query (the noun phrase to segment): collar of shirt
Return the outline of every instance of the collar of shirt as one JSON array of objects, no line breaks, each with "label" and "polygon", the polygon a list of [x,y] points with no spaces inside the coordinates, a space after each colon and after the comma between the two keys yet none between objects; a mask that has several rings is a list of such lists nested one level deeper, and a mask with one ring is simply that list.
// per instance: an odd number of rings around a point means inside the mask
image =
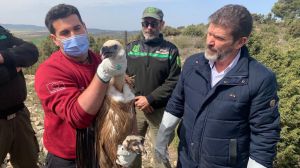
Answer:
[{"label": "collar of shirt", "polygon": [[235,67],[240,57],[240,54],[241,50],[240,50],[237,55],[228,66],[228,67],[223,70],[224,71],[218,72],[217,71],[215,66],[215,62],[213,61],[209,61],[210,66],[211,70],[211,87],[212,87],[222,79],[229,71]]}]

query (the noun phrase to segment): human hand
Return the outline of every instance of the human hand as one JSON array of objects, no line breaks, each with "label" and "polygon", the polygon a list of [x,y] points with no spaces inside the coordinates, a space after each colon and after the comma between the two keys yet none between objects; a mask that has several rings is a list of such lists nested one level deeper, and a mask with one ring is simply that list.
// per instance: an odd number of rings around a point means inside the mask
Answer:
[{"label": "human hand", "polygon": [[16,71],[19,72],[22,70],[22,67],[16,67]]},{"label": "human hand", "polygon": [[159,148],[155,147],[154,153],[156,154],[154,155],[156,159],[159,163],[165,163],[163,164],[169,163],[169,155],[167,149],[168,148]]},{"label": "human hand", "polygon": [[144,96],[136,96],[135,99],[135,105],[138,109],[143,111],[147,113],[151,113],[155,110],[153,108],[149,103],[146,97]]},{"label": "human hand", "polygon": [[127,62],[126,58],[115,58],[111,57],[109,58],[105,58],[98,67],[97,70],[97,74],[104,82],[108,82],[113,76],[117,76],[125,73],[127,66]]},{"label": "human hand", "polygon": [[140,109],[144,112],[147,113],[151,113],[155,110],[154,109],[150,104],[149,106],[145,106],[147,107]]},{"label": "human hand", "polygon": [[144,150],[143,142],[144,138],[143,136],[133,135],[128,135],[122,143],[123,146],[126,150],[137,153],[146,153],[145,148]]},{"label": "human hand", "polygon": [[122,143],[122,145],[118,145],[117,156],[117,158],[116,163],[124,167],[127,167],[131,165],[137,155],[138,154],[142,154],[146,153],[144,148],[143,143],[144,137],[136,135],[128,135]]},{"label": "human hand", "polygon": [[4,59],[1,53],[0,54],[0,64],[3,64],[4,63]]},{"label": "human hand", "polygon": [[125,75],[125,82],[131,87],[129,88],[133,88],[134,87],[135,79],[135,75],[131,76],[127,75]]},{"label": "human hand", "polygon": [[124,167],[128,167],[132,164],[135,159],[137,155],[135,152],[133,152],[126,150],[124,146],[122,145],[118,145],[117,156],[117,158],[116,163]]}]

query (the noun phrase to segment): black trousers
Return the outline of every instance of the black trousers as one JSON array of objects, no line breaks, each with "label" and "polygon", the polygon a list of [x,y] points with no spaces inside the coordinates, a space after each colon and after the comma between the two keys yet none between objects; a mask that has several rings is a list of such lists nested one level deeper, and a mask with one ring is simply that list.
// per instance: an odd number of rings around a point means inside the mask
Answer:
[{"label": "black trousers", "polygon": [[54,155],[48,152],[46,159],[46,163],[45,168],[76,168],[76,163],[75,159],[64,159]]}]

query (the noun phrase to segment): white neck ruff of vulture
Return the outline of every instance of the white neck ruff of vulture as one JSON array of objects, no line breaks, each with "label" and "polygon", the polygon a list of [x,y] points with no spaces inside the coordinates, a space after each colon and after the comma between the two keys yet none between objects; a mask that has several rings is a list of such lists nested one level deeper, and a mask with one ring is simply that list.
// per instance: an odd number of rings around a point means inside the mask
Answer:
[{"label": "white neck ruff of vulture", "polygon": [[115,101],[118,102],[128,103],[129,102],[135,98],[135,96],[132,92],[128,85],[126,84],[124,84],[123,87],[123,93],[118,91],[113,85],[110,85],[107,92],[107,96],[108,96]]}]

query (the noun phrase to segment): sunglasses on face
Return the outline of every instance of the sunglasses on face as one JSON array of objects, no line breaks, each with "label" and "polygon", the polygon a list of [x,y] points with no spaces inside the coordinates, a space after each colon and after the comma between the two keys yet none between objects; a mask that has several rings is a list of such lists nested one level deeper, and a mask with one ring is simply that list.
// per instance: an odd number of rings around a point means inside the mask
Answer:
[{"label": "sunglasses on face", "polygon": [[142,26],[146,28],[150,25],[152,28],[157,28],[159,24],[158,22],[150,22],[144,21],[143,23],[142,21]]}]

